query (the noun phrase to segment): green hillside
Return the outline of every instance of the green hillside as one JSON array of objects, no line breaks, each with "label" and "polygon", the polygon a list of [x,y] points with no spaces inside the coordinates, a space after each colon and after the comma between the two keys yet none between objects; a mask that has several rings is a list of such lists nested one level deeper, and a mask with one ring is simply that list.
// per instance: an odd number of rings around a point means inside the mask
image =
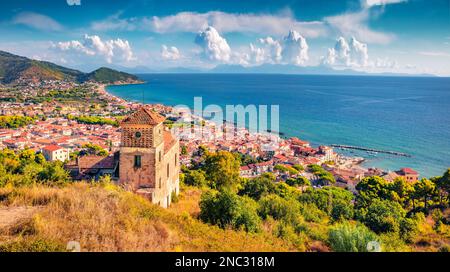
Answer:
[{"label": "green hillside", "polygon": [[104,67],[102,67],[90,73],[83,75],[82,80],[85,81],[94,81],[102,83],[122,82],[134,82],[139,80],[138,77],[129,74]]},{"label": "green hillside", "polygon": [[0,51],[0,83],[8,84],[17,82],[21,80],[38,82],[42,80],[66,80],[78,82],[93,81],[104,83],[126,82],[131,83],[137,82],[139,80],[136,76],[122,72],[117,71],[107,68],[102,68],[90,73],[84,73],[80,71],[68,68],[44,61],[33,60],[25,57],[15,55],[4,51]]}]

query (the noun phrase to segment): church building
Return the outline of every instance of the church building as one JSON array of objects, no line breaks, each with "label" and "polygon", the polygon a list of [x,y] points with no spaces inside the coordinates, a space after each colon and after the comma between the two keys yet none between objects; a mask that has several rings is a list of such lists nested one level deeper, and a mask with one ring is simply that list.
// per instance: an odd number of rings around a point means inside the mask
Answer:
[{"label": "church building", "polygon": [[106,157],[94,155],[82,156],[64,166],[75,180],[97,180],[104,175],[110,175],[114,181],[126,189],[145,197],[153,203],[166,208],[170,206],[172,194],[179,195],[179,173],[180,169],[179,156],[179,140],[174,137],[169,130],[165,128],[163,122],[165,118],[144,105],[137,111],[123,120],[120,125],[122,129],[120,150]]},{"label": "church building", "polygon": [[171,203],[171,197],[172,193],[179,195],[179,141],[175,139],[169,130],[166,130],[163,124],[164,117],[144,106],[140,108],[137,112],[125,118],[120,125],[122,129],[121,142],[118,169],[119,167],[119,184],[125,188],[138,194],[142,195],[150,200],[154,203],[167,208]]}]

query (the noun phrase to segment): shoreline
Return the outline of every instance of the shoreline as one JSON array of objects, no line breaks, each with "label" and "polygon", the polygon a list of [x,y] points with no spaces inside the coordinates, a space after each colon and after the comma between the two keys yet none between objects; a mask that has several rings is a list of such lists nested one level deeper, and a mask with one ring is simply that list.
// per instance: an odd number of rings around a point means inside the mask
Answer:
[{"label": "shoreline", "polygon": [[[138,83],[134,84],[97,84],[97,89],[100,94],[107,96],[116,101],[118,101],[129,105],[130,104],[146,105],[146,103],[137,102],[129,101],[112,94],[106,90],[108,86],[116,86],[135,85],[144,84],[142,83]],[[367,158],[362,157],[350,156],[344,154],[340,152],[335,151],[336,159],[342,159],[346,161],[346,162],[350,162],[351,167],[358,167],[363,168],[367,170],[369,168],[361,166],[365,163],[368,162]],[[278,142],[287,141],[292,138],[296,136],[288,137],[283,133],[275,134],[268,132],[270,134],[276,137]],[[193,115],[202,120],[200,121],[212,122],[207,120],[200,116],[194,114],[192,108],[190,115]],[[173,110],[173,106],[161,104],[147,104],[150,105],[160,105],[168,109]],[[258,135],[261,133],[251,133],[245,126],[244,128],[249,134]],[[226,122],[226,124],[233,125],[237,129],[236,124],[231,122]],[[315,145],[319,146],[319,144],[312,143],[314,147]]]}]

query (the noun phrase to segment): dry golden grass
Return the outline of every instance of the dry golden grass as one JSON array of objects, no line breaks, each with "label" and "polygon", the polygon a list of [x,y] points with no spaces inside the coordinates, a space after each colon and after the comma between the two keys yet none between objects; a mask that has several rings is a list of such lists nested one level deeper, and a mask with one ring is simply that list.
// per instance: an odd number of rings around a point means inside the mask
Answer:
[{"label": "dry golden grass", "polygon": [[193,217],[193,218],[197,218],[200,212],[199,202],[201,197],[202,192],[199,188],[193,187],[185,187],[180,194],[178,203],[173,203],[168,210],[175,213],[179,215],[186,213]]},{"label": "dry golden grass", "polygon": [[[198,200],[200,192],[194,190],[190,193],[186,193],[179,203],[170,210],[165,210],[154,205],[139,196],[124,191],[112,185],[90,185],[86,183],[79,183],[69,185],[63,188],[51,188],[43,186],[38,186],[23,188],[0,188],[0,207],[22,207],[27,206],[40,207],[33,216],[23,221],[19,221],[7,227],[0,230],[0,250],[11,251],[53,251],[64,250],[68,241],[79,241],[82,251],[277,251],[296,250],[290,244],[267,233],[250,234],[243,231],[224,230],[217,227],[204,224],[191,216],[198,211]],[[188,206],[187,212],[182,210],[184,205]]]},{"label": "dry golden grass", "polygon": [[[183,191],[178,203],[173,204],[170,209],[163,209],[138,196],[107,183],[94,185],[86,183],[74,183],[61,188],[39,186],[16,188],[10,187],[0,188],[0,247],[0,251],[65,251],[68,241],[76,241],[80,243],[82,251],[239,251],[247,252],[258,251],[329,251],[326,243],[329,223],[304,222],[305,231],[295,237],[277,238],[275,234],[279,222],[270,219],[263,222],[261,233],[250,233],[228,229],[224,230],[218,227],[205,224],[197,219],[200,210],[198,204],[202,193],[200,189],[187,187]],[[436,251],[450,245],[450,227],[442,225],[437,233],[428,218],[419,227],[419,233],[416,237],[413,244],[401,250],[426,251]],[[391,243],[392,250],[400,250],[399,245]]]},{"label": "dry golden grass", "polygon": [[[431,215],[426,218],[425,222],[420,223],[418,227],[418,232],[411,247],[413,251],[425,252],[430,251],[437,251],[443,248],[449,249],[450,241],[450,228],[448,225],[442,224],[436,229],[434,229],[435,223]],[[447,209],[444,213],[449,213],[450,209]]]}]

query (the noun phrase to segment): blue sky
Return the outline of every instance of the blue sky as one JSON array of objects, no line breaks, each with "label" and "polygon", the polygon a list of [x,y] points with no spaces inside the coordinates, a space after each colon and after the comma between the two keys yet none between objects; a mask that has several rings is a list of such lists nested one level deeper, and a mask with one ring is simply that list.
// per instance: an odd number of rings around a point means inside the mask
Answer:
[{"label": "blue sky", "polygon": [[323,65],[338,69],[351,69],[372,72],[427,73],[450,76],[450,0],[330,0],[326,1],[310,0],[271,1],[257,0],[244,1],[228,0],[217,1],[197,0],[163,1],[141,0],[131,1],[59,0],[33,1],[17,0],[0,3],[0,49],[14,53],[88,71],[101,66],[109,66],[132,70],[159,69],[174,67],[190,67],[206,69],[222,64],[253,66],[265,64],[285,64],[301,66],[312,66]]}]

